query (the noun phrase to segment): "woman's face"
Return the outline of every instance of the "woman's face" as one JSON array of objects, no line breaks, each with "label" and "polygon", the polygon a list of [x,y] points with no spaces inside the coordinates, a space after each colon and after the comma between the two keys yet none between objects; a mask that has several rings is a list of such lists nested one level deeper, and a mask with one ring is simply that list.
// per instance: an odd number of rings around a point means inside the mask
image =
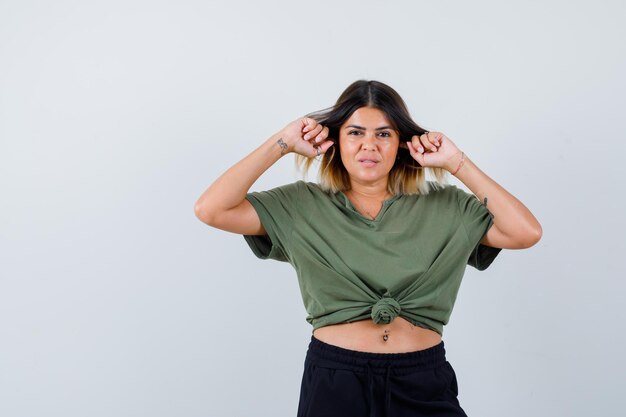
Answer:
[{"label": "woman's face", "polygon": [[339,128],[339,137],[340,153],[343,164],[349,174],[352,183],[356,181],[363,184],[370,184],[382,180],[386,184],[388,174],[394,165],[399,145],[399,134],[392,127],[385,114],[380,110],[369,107],[361,107],[355,111],[347,121]]}]

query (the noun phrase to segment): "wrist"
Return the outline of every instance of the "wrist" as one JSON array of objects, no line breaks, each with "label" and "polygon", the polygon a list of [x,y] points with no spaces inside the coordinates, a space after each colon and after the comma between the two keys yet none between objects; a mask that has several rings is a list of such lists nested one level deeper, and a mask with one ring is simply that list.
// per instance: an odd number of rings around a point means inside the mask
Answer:
[{"label": "wrist", "polygon": [[271,136],[268,142],[276,149],[278,153],[281,157],[293,151],[293,147],[288,143],[286,139],[286,134],[285,136],[282,131]]},{"label": "wrist", "polygon": [[466,157],[463,151],[459,150],[456,154],[449,158],[447,166],[445,167],[452,175],[456,175],[462,168],[465,162]]}]

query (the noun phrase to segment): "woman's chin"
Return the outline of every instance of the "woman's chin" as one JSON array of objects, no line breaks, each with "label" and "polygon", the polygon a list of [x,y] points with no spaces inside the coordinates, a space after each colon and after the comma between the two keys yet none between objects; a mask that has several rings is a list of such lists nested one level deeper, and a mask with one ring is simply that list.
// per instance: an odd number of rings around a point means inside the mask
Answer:
[{"label": "woman's chin", "polygon": [[350,177],[353,181],[355,180],[359,182],[375,182],[387,179],[388,173],[375,172],[369,171],[361,172],[355,175],[350,175]]}]

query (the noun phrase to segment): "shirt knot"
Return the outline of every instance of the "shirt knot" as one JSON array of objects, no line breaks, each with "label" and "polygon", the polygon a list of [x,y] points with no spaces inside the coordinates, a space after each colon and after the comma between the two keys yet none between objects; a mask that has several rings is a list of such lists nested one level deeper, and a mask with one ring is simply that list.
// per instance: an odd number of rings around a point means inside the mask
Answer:
[{"label": "shirt knot", "polygon": [[373,321],[377,324],[388,324],[396,318],[399,314],[401,310],[400,304],[393,297],[384,296],[379,300],[372,306],[371,317]]}]

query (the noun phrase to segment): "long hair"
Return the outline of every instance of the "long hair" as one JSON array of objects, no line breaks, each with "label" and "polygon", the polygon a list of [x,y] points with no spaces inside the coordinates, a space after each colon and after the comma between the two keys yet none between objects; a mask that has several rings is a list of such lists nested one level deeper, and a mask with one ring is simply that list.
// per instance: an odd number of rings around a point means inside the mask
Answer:
[{"label": "long hair", "polygon": [[[398,93],[389,86],[381,82],[370,80],[358,80],[348,86],[340,96],[334,106],[325,109],[310,113],[305,116],[312,118],[329,129],[329,138],[333,139],[334,143],[327,152],[322,155],[318,175],[321,188],[334,193],[351,189],[349,175],[343,164],[339,150],[339,132],[340,128],[356,110],[362,107],[370,107],[378,109],[384,113],[394,129],[399,132],[400,143],[410,141],[413,136],[428,132],[412,120],[405,103]],[[399,147],[395,163],[388,175],[388,191],[394,194],[427,194],[429,190],[425,169],[429,170],[439,184],[445,184],[446,170],[442,168],[424,168],[412,157],[407,149]],[[296,166],[306,173],[316,158],[296,154]]]}]

